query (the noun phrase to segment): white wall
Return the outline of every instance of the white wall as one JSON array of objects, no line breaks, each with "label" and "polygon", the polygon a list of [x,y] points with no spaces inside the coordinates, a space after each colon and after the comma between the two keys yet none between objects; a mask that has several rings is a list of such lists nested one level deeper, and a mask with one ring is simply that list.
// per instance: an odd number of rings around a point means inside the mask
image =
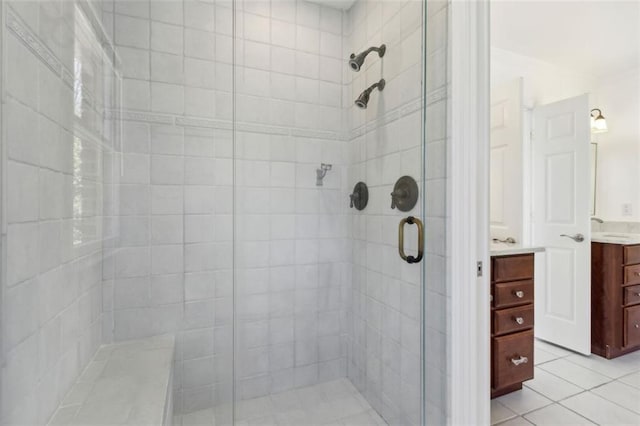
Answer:
[{"label": "white wall", "polygon": [[[595,135],[593,141],[598,143],[598,150],[596,208],[596,215],[606,221],[640,222],[640,70],[635,69],[623,74],[600,79],[594,90],[593,106],[601,109],[607,120],[609,132]],[[632,214],[628,216],[623,215],[623,203],[632,205]]]},{"label": "white wall", "polygon": [[594,86],[595,78],[587,73],[580,73],[556,66],[550,63],[502,49],[491,47],[491,86],[507,82],[519,77],[524,78],[524,105],[528,108],[532,108],[537,105],[543,105],[589,92]]}]

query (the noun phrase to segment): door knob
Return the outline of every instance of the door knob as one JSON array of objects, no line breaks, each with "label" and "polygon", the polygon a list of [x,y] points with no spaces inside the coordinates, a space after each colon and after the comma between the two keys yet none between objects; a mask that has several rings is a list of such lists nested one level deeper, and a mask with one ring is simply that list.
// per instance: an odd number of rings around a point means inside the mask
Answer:
[{"label": "door knob", "polygon": [[508,237],[504,239],[494,238],[491,240],[494,242],[498,242],[510,244],[515,244],[516,242],[516,240],[512,237]]},{"label": "door knob", "polygon": [[573,239],[576,242],[583,242],[585,239],[583,234],[582,234],[579,233],[572,236],[573,235],[562,234],[559,236],[564,237],[565,237]]}]

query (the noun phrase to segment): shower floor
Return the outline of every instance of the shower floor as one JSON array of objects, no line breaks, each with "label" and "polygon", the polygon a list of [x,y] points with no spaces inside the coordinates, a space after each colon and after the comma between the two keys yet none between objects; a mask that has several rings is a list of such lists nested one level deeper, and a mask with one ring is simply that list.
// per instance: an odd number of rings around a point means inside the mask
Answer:
[{"label": "shower floor", "polygon": [[[262,425],[295,426],[330,425],[343,426],[381,426],[387,424],[368,403],[347,378],[252,399],[237,402],[236,425]],[[216,425],[216,414],[215,409],[207,409],[174,417],[174,426],[212,426]],[[219,422],[217,426],[221,426],[225,422]]]}]

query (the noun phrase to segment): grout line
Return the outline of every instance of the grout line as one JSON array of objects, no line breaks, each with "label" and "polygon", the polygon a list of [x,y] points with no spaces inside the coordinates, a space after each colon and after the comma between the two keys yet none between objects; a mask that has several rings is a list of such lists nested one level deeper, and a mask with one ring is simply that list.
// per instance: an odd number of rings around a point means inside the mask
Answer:
[{"label": "grout line", "polygon": [[[593,424],[597,424],[585,416],[580,413],[573,410],[563,405],[558,402],[554,402],[554,404],[548,405],[535,410],[533,410],[529,413],[526,414],[528,414],[545,409],[554,405],[557,405],[572,412],[580,417],[581,417]],[[522,416],[524,419],[535,425],[536,424],[532,421],[523,416]],[[580,392],[583,393],[585,392]]]},{"label": "grout line", "polygon": [[[613,399],[610,399],[602,395],[597,394],[592,392],[590,390],[586,392],[588,392],[594,396],[602,399],[620,407],[630,412],[637,414],[639,418],[639,424],[640,422],[640,411],[635,411],[618,403],[618,402]],[[609,384],[613,382],[610,382],[606,384]],[[624,385],[624,383],[620,382],[620,383]]]}]

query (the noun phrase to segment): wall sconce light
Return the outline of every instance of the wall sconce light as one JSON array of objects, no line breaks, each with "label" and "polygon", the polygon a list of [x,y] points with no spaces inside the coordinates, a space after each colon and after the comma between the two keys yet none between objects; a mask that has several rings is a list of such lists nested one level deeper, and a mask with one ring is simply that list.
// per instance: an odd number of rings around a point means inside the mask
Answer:
[{"label": "wall sconce light", "polygon": [[591,110],[590,114],[591,118],[591,133],[604,133],[608,131],[606,120],[602,114],[601,110],[596,108]]}]

